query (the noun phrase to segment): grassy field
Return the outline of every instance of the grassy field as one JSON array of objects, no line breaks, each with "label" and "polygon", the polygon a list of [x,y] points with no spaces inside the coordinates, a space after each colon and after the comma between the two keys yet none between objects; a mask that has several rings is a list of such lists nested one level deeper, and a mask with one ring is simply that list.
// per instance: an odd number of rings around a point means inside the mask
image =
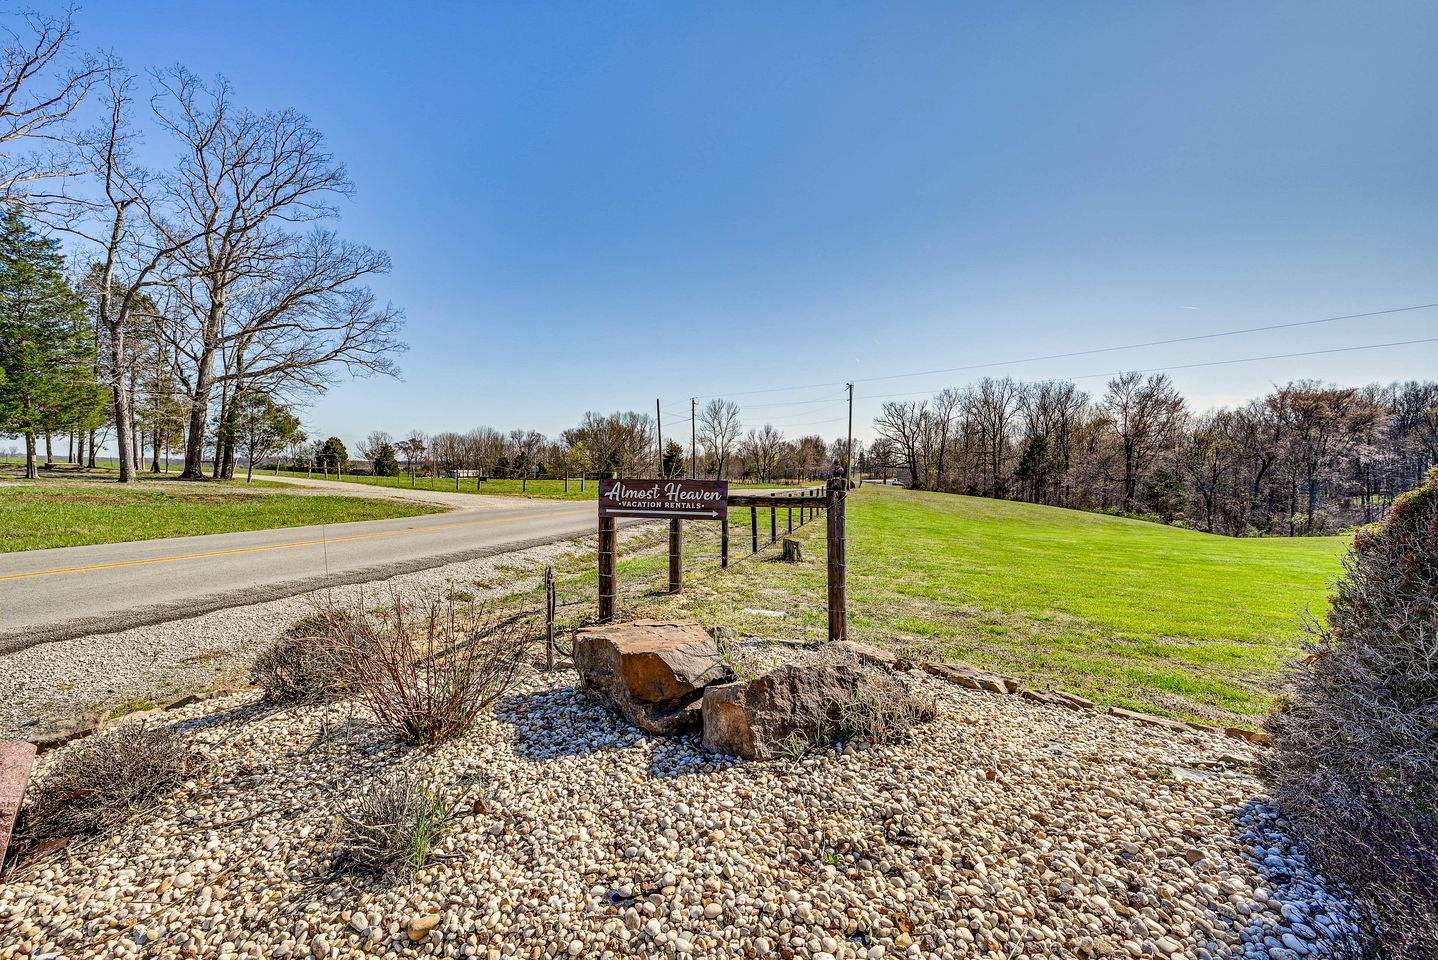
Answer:
[{"label": "grassy field", "polygon": [[0,484],[0,552],[307,525],[410,516],[438,512],[436,508],[398,501],[281,492],[282,484],[215,482],[194,485],[160,479],[132,487],[92,480],[17,481]]},{"label": "grassy field", "polygon": [[[1121,518],[1014,503],[867,486],[853,495],[848,508],[850,609],[853,637],[934,658],[959,660],[1019,676],[1035,686],[1064,688],[1101,702],[1184,718],[1252,724],[1272,707],[1280,668],[1296,652],[1303,610],[1323,611],[1328,581],[1338,574],[1348,538],[1230,539]],[[823,518],[795,534],[804,543],[805,561],[797,566],[774,562],[773,549],[749,558],[747,529],[734,529],[731,550],[740,561],[725,572],[717,568],[717,526],[688,524],[688,584],[678,598],[662,594],[665,558],[659,542],[620,562],[621,604],[627,616],[685,612],[702,623],[734,625],[746,634],[812,639],[825,635]],[[564,599],[582,601],[570,610],[591,612],[595,586],[590,563],[564,570]]]},{"label": "grassy field", "polygon": [[[567,483],[562,479],[546,479],[523,481],[516,479],[488,479],[478,483],[475,479],[460,479],[457,484],[454,478],[416,476],[412,483],[410,475],[405,473],[398,477],[354,476],[332,476],[328,478],[339,482],[394,488],[428,490],[564,500],[596,500],[599,480],[589,478],[582,487],[579,479],[572,479]],[[287,477],[326,479],[317,473],[311,474],[281,470],[278,476]],[[730,482],[730,488],[765,488],[773,485]],[[275,477],[274,470],[267,470],[255,476]]]}]

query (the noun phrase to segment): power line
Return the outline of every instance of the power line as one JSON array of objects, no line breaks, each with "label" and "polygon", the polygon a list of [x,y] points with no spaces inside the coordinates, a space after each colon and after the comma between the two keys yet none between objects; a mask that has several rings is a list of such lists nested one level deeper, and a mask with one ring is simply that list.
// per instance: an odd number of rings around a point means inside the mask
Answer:
[{"label": "power line", "polygon": [[[1333,354],[1394,347],[1438,343],[1438,337],[1351,346],[1290,353],[1191,363],[1126,371],[1144,374],[1253,362]],[[1116,376],[1116,371],[1083,375],[1022,380],[1018,383],[1039,383],[1088,379]],[[871,400],[933,394],[932,390],[883,395],[866,396],[862,399]]]},{"label": "power line", "polygon": [[[1064,359],[1159,346],[1170,345],[1262,332],[1303,327],[1354,319],[1377,317],[1438,307],[1438,302],[1422,304],[1300,321],[1265,325],[1211,333],[1148,341],[1024,358],[855,379],[854,383],[868,383],[990,368],[1059,359]],[[733,397],[845,386],[847,381],[829,382],[734,392],[696,397],[696,400]],[[1221,362],[1247,362],[1245,359]],[[1420,340],[1412,343],[1428,342]]]},{"label": "power line", "polygon": [[1352,319],[1357,319],[1437,307],[1438,303],[1425,304],[1363,313],[1247,328],[1235,330],[1159,340],[1006,361],[866,378],[860,378],[857,382],[873,382],[946,373],[957,372],[1001,366],[1093,355],[1126,350],[1193,342],[1251,333],[1295,328]]}]

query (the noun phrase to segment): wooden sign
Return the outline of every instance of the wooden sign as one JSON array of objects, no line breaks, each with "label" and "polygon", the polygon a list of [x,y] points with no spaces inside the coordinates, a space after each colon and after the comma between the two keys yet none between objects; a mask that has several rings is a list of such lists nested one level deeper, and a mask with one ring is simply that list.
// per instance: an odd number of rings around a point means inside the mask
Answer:
[{"label": "wooden sign", "polygon": [[656,480],[652,479],[605,479],[600,481],[599,498],[599,519],[620,518],[722,520],[728,517],[728,481],[677,479]]}]

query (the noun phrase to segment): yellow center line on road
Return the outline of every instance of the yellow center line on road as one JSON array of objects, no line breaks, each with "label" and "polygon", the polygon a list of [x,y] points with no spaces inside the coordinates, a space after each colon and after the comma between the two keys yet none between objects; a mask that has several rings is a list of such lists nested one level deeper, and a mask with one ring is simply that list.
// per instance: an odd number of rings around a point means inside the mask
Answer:
[{"label": "yellow center line on road", "polygon": [[540,520],[552,517],[572,516],[592,512],[593,508],[561,511],[548,514],[493,518],[454,522],[439,525],[352,535],[342,537],[324,538],[187,554],[112,562],[5,575],[0,575],[0,582],[171,562],[193,560],[290,548],[396,536],[469,526],[529,520]]}]

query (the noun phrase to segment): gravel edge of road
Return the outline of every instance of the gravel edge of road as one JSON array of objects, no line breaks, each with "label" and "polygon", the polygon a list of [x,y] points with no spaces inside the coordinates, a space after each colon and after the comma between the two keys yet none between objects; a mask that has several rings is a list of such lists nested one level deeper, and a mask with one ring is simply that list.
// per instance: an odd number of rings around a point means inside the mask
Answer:
[{"label": "gravel edge of road", "polygon": [[[6,637],[0,634],[0,738],[31,739],[62,727],[87,712],[142,700],[156,702],[244,681],[253,655],[326,599],[341,604],[396,590],[410,596],[427,596],[461,587],[481,601],[534,587],[547,564],[594,549],[596,536],[588,534],[547,538],[488,547],[461,554],[372,568],[332,578],[320,577],[244,594],[220,593],[182,608],[158,607],[137,618],[126,613],[124,629],[102,622],[92,629],[73,629],[63,637],[37,638],[22,648],[4,648]],[[621,543],[643,536],[653,524],[633,523],[621,530]]]}]

